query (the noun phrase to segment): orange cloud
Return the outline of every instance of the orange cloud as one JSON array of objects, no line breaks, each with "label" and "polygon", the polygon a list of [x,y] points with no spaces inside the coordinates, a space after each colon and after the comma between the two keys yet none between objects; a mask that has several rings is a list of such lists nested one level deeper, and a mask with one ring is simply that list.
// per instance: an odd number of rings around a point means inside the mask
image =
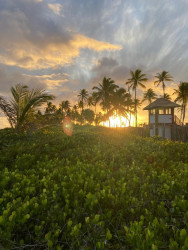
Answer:
[{"label": "orange cloud", "polygon": [[111,50],[109,51],[120,50],[122,47],[118,45],[114,45],[107,42],[99,41],[79,34],[75,34],[71,40],[67,43],[54,42],[50,42],[45,45],[44,48],[39,47],[29,41],[25,41],[18,44],[14,44],[13,48],[5,49],[4,53],[0,54],[0,62],[7,65],[16,65],[28,69],[36,69],[49,68],[54,67],[58,65],[63,65],[67,64],[72,63],[75,57],[79,56],[80,49],[87,48],[96,51]]}]

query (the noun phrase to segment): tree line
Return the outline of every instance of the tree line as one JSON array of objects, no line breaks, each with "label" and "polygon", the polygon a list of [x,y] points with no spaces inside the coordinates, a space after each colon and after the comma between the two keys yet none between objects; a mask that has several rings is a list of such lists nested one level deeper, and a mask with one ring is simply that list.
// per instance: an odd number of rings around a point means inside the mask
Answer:
[{"label": "tree line", "polygon": [[[29,127],[61,122],[64,117],[68,115],[76,123],[82,124],[87,123],[91,124],[94,122],[96,126],[101,122],[109,119],[113,114],[115,117],[122,116],[128,119],[130,126],[131,116],[135,116],[135,126],[137,127],[138,123],[137,118],[138,108],[146,101],[150,103],[159,97],[152,88],[147,89],[146,88],[145,84],[148,80],[147,76],[139,69],[134,71],[130,71],[130,77],[125,84],[125,88],[119,86],[110,78],[104,77],[101,83],[93,87],[91,94],[85,89],[81,89],[78,95],[78,102],[72,106],[71,105],[69,100],[63,100],[58,107],[54,104],[52,102],[56,97],[40,89],[29,89],[29,87],[25,85],[19,84],[11,88],[12,99],[8,100],[4,97],[0,95],[0,110],[6,115],[11,127],[17,130],[24,130]],[[175,89],[173,94],[177,97],[173,100],[181,105],[180,112],[181,110],[180,119],[184,124],[187,104],[188,104],[188,82],[180,82],[177,89]],[[171,101],[171,96],[166,91],[166,82],[173,81],[173,77],[166,71],[162,71],[161,73],[157,73],[155,77],[154,86],[161,86],[163,91],[162,97]],[[143,94],[142,100],[137,99],[137,92],[138,88],[146,89]],[[97,105],[99,105],[104,113],[96,112]],[[46,103],[46,107],[43,113],[39,108]],[[110,119],[109,121],[109,127],[110,125]]]}]

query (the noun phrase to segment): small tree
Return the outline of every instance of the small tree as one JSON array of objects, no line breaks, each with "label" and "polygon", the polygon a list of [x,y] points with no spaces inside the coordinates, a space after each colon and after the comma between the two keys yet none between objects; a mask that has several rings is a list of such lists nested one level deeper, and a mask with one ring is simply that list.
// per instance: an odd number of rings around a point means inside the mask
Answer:
[{"label": "small tree", "polygon": [[0,109],[3,111],[7,118],[12,128],[14,128],[18,131],[23,130],[26,124],[27,124],[27,120],[36,109],[37,108],[46,102],[55,98],[53,97],[55,96],[47,94],[44,90],[38,89],[31,89],[31,90],[25,85],[18,84],[14,86],[16,87],[11,87],[11,89],[12,99],[8,100],[7,101],[5,97],[0,96]]},{"label": "small tree", "polygon": [[131,79],[130,77],[126,83],[129,87],[130,88],[135,92],[135,99],[134,97],[135,105],[135,112],[136,124],[135,124],[137,128],[137,107],[136,103],[137,95],[137,87],[140,86],[143,88],[145,88],[145,85],[142,83],[145,82],[149,79],[146,78],[146,74],[143,74],[141,70],[139,69],[138,68],[135,72],[131,71],[130,70]]},{"label": "small tree", "polygon": [[165,87],[166,89],[165,81],[172,81],[173,79],[173,77],[166,71],[162,71],[161,73],[157,73],[157,75],[155,76],[157,79],[154,83],[155,85],[156,83],[158,87],[160,84],[162,84],[163,93],[164,99],[165,97]]},{"label": "small tree", "polygon": [[144,92],[144,96],[143,101],[148,101],[151,105],[152,100],[155,100],[157,97],[156,93],[152,90],[154,89],[148,88],[150,89],[146,89],[148,90]]}]

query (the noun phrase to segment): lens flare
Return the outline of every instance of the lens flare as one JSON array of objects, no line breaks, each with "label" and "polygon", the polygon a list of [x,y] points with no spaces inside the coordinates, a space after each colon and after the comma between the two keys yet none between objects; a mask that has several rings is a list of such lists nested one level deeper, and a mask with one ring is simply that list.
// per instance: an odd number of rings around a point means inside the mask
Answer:
[{"label": "lens flare", "polygon": [[68,116],[66,116],[62,121],[63,129],[64,133],[69,136],[72,136],[73,130],[73,124],[70,117]]}]

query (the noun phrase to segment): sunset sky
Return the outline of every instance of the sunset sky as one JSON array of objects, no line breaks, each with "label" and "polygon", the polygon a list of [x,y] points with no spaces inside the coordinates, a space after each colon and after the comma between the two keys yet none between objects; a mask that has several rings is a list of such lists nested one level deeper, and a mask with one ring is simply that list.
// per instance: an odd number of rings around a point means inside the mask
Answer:
[{"label": "sunset sky", "polygon": [[[24,83],[31,87],[40,87],[46,89],[57,96],[56,103],[66,99],[70,100],[72,104],[76,101],[79,90],[85,88],[89,91],[102,80],[104,76],[112,78],[118,85],[123,86],[129,76],[130,69],[140,68],[148,76],[149,81],[145,86],[154,88],[157,94],[162,94],[162,88],[153,86],[155,74],[164,70],[168,71],[174,78],[174,82],[169,83],[166,90],[170,95],[180,81],[188,81],[188,0],[88,0],[10,0],[0,0],[0,95],[9,96],[10,86],[19,83]],[[139,120],[147,122],[147,111],[141,111]],[[139,89],[138,97],[143,98],[143,92]]]}]

